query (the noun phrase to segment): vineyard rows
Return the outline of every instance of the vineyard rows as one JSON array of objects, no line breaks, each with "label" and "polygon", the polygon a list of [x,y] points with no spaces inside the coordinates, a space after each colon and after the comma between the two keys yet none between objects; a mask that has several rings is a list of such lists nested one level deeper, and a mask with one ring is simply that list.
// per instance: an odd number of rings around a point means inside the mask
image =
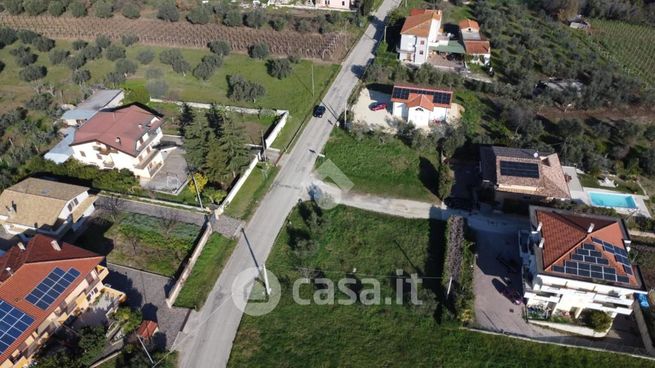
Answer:
[{"label": "vineyard rows", "polygon": [[279,55],[296,55],[301,57],[336,61],[341,59],[347,51],[348,35],[344,33],[314,34],[303,34],[293,31],[285,31],[281,32],[240,27],[228,27],[216,24],[196,25],[185,22],[174,23],[151,19],[138,19],[134,20],[118,17],[104,19],[93,17],[76,18],[72,17],[32,16],[12,16],[5,13],[0,14],[0,25],[16,29],[29,29],[54,39],[74,39],[93,40],[97,36],[103,34],[117,41],[123,35],[129,34],[138,35],[141,44],[174,47],[205,48],[208,42],[216,40],[228,41],[236,52],[246,52],[253,44],[264,42],[268,44],[271,53]]},{"label": "vineyard rows", "polygon": [[592,21],[593,33],[592,37],[594,41],[601,45],[611,56],[613,60],[617,62],[625,68],[630,73],[651,85],[655,85],[655,28],[649,26],[635,25],[617,21],[612,21],[596,19]]}]

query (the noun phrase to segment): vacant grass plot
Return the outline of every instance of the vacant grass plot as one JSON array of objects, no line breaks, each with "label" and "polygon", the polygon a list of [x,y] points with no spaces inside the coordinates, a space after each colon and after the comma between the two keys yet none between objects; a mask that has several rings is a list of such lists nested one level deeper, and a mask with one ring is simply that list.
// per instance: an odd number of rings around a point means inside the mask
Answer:
[{"label": "vacant grass plot", "polygon": [[[386,135],[383,142],[374,137],[367,136],[359,141],[352,136],[339,129],[335,129],[324,150],[327,159],[332,160],[354,184],[353,191],[375,194],[385,196],[430,201],[439,201],[435,194],[437,181],[437,174],[434,163],[436,159],[436,152],[420,152],[409,147],[396,138]],[[321,160],[316,165],[320,166]]]},{"label": "vacant grass plot", "polygon": [[145,270],[167,276],[172,276],[192,248],[200,230],[196,225],[175,221],[173,217],[160,218],[130,213],[115,219],[103,213],[90,219],[89,227],[77,241],[77,245],[107,256],[108,262]]},{"label": "vacant grass plot", "polygon": [[225,212],[229,216],[242,219],[248,219],[257,207],[260,201],[266,193],[274,179],[278,171],[278,167],[269,165],[259,164],[255,168],[231,203],[226,207]]},{"label": "vacant grass plot", "polygon": [[235,240],[226,238],[218,234],[212,234],[199,257],[190,275],[186,281],[176,300],[175,305],[180,307],[193,308],[197,309],[202,307],[208,295],[222,271],[236,244]]},{"label": "vacant grass plot", "polygon": [[633,75],[652,85],[655,81],[655,32],[653,27],[641,25],[636,25],[618,21],[596,19],[592,19],[592,39],[599,44],[610,57],[629,71]]},{"label": "vacant grass plot", "polygon": [[[380,280],[383,296],[393,292],[389,277],[399,268],[408,273],[422,271],[428,276],[439,274],[444,228],[443,222],[402,219],[339,206],[322,214],[318,234],[309,227],[298,209],[290,214],[288,230],[281,233],[267,263],[268,268],[281,280],[283,291],[281,302],[271,313],[260,317],[243,316],[228,364],[233,367],[440,367],[642,367],[647,361],[613,354],[534,343],[466,331],[449,324],[440,325],[422,308],[404,305],[368,306],[357,303],[350,305],[297,305],[291,298],[291,284],[302,275],[297,271],[298,255],[291,248],[298,238],[312,234],[319,248],[301,264],[319,270],[320,274],[335,281],[356,270],[355,277],[374,277]],[[309,286],[304,295],[308,296],[313,290]]]}]

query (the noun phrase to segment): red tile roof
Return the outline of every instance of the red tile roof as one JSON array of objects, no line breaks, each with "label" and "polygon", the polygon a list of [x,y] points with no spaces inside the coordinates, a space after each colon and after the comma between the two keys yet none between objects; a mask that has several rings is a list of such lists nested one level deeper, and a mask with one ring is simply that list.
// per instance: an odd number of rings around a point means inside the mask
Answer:
[{"label": "red tile roof", "polygon": [[442,16],[441,10],[415,9],[412,9],[409,15],[405,20],[400,33],[422,37],[427,37],[429,34],[432,21],[433,20],[441,21]]},{"label": "red tile roof", "polygon": [[470,19],[467,19],[460,21],[459,24],[458,23],[460,29],[465,29],[470,28],[479,31],[480,27],[478,23],[478,22],[475,21]]},{"label": "red tile roof", "polygon": [[450,103],[446,104],[437,103],[433,102],[432,96],[427,94],[415,93],[414,92],[410,93],[406,99],[395,97],[390,98],[392,102],[399,102],[406,103],[409,107],[420,106],[431,110],[435,107],[439,107],[450,108],[451,106],[453,91],[446,89],[438,89],[407,84],[394,84],[394,90],[402,88],[430,92],[440,92],[450,94]]},{"label": "red tile roof", "polygon": [[[599,239],[625,250],[624,240],[627,235],[622,223],[618,220],[594,216],[586,216],[548,210],[535,210],[536,220],[542,224],[541,233],[544,240],[542,255],[544,271],[554,273],[552,266],[564,266],[564,261],[571,259],[571,255],[585,243],[593,243],[592,238]],[[637,274],[634,269],[632,275],[627,274],[623,269],[622,265],[616,261],[613,254],[604,250],[602,246],[596,245],[596,250],[602,253],[604,258],[609,261],[609,266],[615,268],[617,275],[628,277],[630,286],[641,286],[635,275]],[[592,232],[588,232],[591,224],[594,224]]]},{"label": "red tile roof", "polygon": [[163,121],[159,115],[137,105],[129,105],[110,110],[101,111],[96,114],[75,132],[75,137],[70,146],[77,145],[96,141],[132,156],[136,157],[145,146],[140,147],[137,151],[136,145],[137,141],[147,132],[153,132],[162,125]]},{"label": "red tile roof", "polygon": [[158,325],[156,322],[148,320],[144,320],[138,328],[136,334],[145,339],[147,339],[153,337],[154,335],[158,330]]},{"label": "red tile roof", "polygon": [[435,102],[434,104],[431,97],[423,94],[411,94],[407,102],[407,106],[411,108],[411,107],[415,107],[419,106],[429,110],[433,110],[435,106]]},{"label": "red tile roof", "polygon": [[467,54],[472,55],[486,54],[490,54],[491,50],[490,44],[488,40],[464,40],[464,44],[465,48]]},{"label": "red tile roof", "polygon": [[[0,298],[15,307],[32,317],[34,321],[19,337],[15,342],[0,355],[0,363],[5,361],[27,337],[31,335],[43,322],[104,258],[104,257],[67,243],[59,243],[61,250],[56,251],[50,243],[55,239],[42,235],[35,235],[26,246],[26,250],[20,250],[19,246],[14,246],[6,253],[0,257],[0,265],[2,272],[0,276]],[[81,273],[71,284],[46,310],[42,310],[26,300],[25,297],[56,267],[66,270],[73,267]],[[6,271],[7,267],[10,267],[10,271]]]}]

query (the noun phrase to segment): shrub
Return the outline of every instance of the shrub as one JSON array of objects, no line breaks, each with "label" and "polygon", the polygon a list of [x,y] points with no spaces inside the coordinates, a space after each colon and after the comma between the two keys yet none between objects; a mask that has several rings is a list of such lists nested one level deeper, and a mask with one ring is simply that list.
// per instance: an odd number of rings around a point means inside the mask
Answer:
[{"label": "shrub", "polygon": [[75,56],[70,56],[66,61],[67,66],[71,69],[74,70],[78,69],[86,64],[86,58],[82,55],[73,55]]},{"label": "shrub", "polygon": [[35,16],[40,14],[44,12],[48,9],[48,2],[44,0],[23,0],[23,6],[24,10],[28,15]]},{"label": "shrub", "polygon": [[266,22],[266,17],[265,13],[261,10],[258,9],[251,12],[247,13],[244,19],[244,22],[246,26],[253,28],[261,28]]},{"label": "shrub", "polygon": [[295,27],[297,32],[306,33],[311,32],[311,25],[307,20],[303,19],[302,19],[297,22]]},{"label": "shrub", "polygon": [[124,5],[121,11],[122,15],[127,18],[132,19],[136,19],[140,17],[140,9],[136,4],[132,3],[127,3],[129,4]]},{"label": "shrub", "polygon": [[20,66],[26,66],[34,63],[37,59],[37,55],[31,52],[30,48],[25,46],[21,46],[9,51],[9,53],[15,57],[16,63]]},{"label": "shrub", "polygon": [[291,75],[293,70],[291,62],[287,59],[270,59],[267,64],[267,68],[269,75],[279,79],[284,79]]},{"label": "shrub", "polygon": [[90,60],[94,60],[100,57],[102,52],[102,50],[99,46],[95,45],[88,45],[80,51],[80,55],[84,57],[87,61]]},{"label": "shrub", "polygon": [[65,12],[65,8],[62,2],[57,0],[56,0],[54,1],[53,1],[49,4],[48,9],[49,14],[56,17],[60,16]]},{"label": "shrub", "polygon": [[246,100],[250,100],[254,103],[258,97],[265,95],[265,90],[263,86],[257,83],[249,81],[239,75],[231,75],[228,79],[228,97],[232,99],[237,101]]},{"label": "shrub", "polygon": [[146,65],[150,63],[154,60],[155,55],[153,51],[149,49],[147,49],[139,52],[136,56],[137,62],[138,60],[141,64]]},{"label": "shrub", "polygon": [[121,37],[121,41],[124,46],[128,47],[138,42],[139,41],[139,37],[133,34],[126,34],[128,35],[124,35]]},{"label": "shrub", "polygon": [[172,22],[177,22],[179,19],[179,13],[176,6],[174,2],[170,1],[166,1],[159,6],[157,14],[157,18],[167,21]]},{"label": "shrub", "polygon": [[95,16],[101,18],[109,18],[113,16],[113,4],[108,1],[104,1],[100,0],[102,1],[98,1],[94,4],[95,12]]},{"label": "shrub", "polygon": [[203,55],[202,62],[212,66],[212,67],[217,68],[221,66],[223,62],[222,56],[213,54],[209,54],[204,56]]},{"label": "shrub", "polygon": [[268,44],[264,43],[266,42],[262,42],[257,44],[253,45],[249,48],[249,53],[250,57],[255,58],[263,59],[267,57],[269,53],[269,49]]},{"label": "shrub", "polygon": [[17,37],[16,33],[13,29],[5,27],[1,28],[0,29],[0,43],[3,45],[10,45],[14,43],[16,41]]},{"label": "shrub", "polygon": [[85,5],[82,2],[78,1],[73,1],[69,6],[68,8],[72,15],[77,18],[86,16],[87,14],[87,9]]},{"label": "shrub", "polygon": [[106,49],[105,56],[108,60],[113,61],[118,60],[116,59],[124,58],[126,54],[125,48],[115,45],[111,45]]},{"label": "shrub", "polygon": [[24,10],[23,5],[23,1],[21,0],[4,0],[4,5],[7,11],[12,15],[17,15],[23,12]]},{"label": "shrub", "polygon": [[19,77],[24,81],[29,82],[37,80],[42,78],[47,75],[47,70],[45,66],[29,65],[19,71]]},{"label": "shrub", "polygon": [[156,68],[148,68],[145,74],[146,78],[151,79],[157,79],[163,77],[163,73],[160,69]]},{"label": "shrub", "polygon": [[73,40],[72,46],[74,50],[80,50],[87,46],[88,43],[86,41],[82,40],[75,40],[74,42]]},{"label": "shrub", "polygon": [[222,56],[226,56],[230,53],[231,49],[231,48],[230,44],[226,41],[212,41],[208,43],[208,46],[211,52],[218,55]]},{"label": "shrub", "polygon": [[0,62],[0,72],[2,72],[3,71],[5,67],[5,63],[1,61]]},{"label": "shrub", "polygon": [[126,78],[125,75],[116,71],[112,71],[107,74],[104,79],[105,83],[110,85],[115,86],[119,85],[125,82]]},{"label": "shrub", "polygon": [[299,64],[301,60],[301,58],[297,55],[293,54],[288,56],[288,60],[293,64]]},{"label": "shrub", "polygon": [[104,49],[110,46],[111,45],[111,41],[108,36],[104,35],[98,35],[95,41],[96,45],[103,49]]},{"label": "shrub", "polygon": [[53,95],[46,93],[39,93],[41,94],[36,94],[31,97],[25,104],[25,108],[32,110],[45,111],[49,108],[53,101]]},{"label": "shrub", "polygon": [[285,18],[281,17],[276,17],[270,21],[270,24],[273,29],[277,31],[283,31],[287,24],[287,20]]},{"label": "shrub", "polygon": [[612,323],[612,319],[609,314],[605,312],[596,310],[591,310],[586,312],[583,318],[584,323],[597,332],[601,332],[606,330],[610,327]]},{"label": "shrub", "polygon": [[123,74],[132,74],[136,73],[137,69],[137,64],[130,60],[125,58],[122,58],[117,60],[115,66],[115,71],[120,73]]},{"label": "shrub", "polygon": [[209,22],[211,13],[209,9],[205,6],[201,5],[193,9],[188,13],[186,18],[190,23],[195,24],[206,24]]},{"label": "shrub", "polygon": [[80,85],[90,80],[91,76],[90,71],[86,69],[80,69],[73,71],[72,78],[73,82],[79,85]]},{"label": "shrub", "polygon": [[372,10],[373,6],[374,0],[362,0],[360,4],[360,15],[364,16],[368,16]]},{"label": "shrub", "polygon": [[59,49],[51,49],[48,55],[51,64],[56,65],[60,64],[67,58],[69,54],[69,50]]},{"label": "shrub", "polygon": [[213,74],[215,70],[215,67],[207,63],[201,62],[201,63],[197,65],[194,69],[192,74],[198,79],[202,80],[206,80],[210,78]]},{"label": "shrub", "polygon": [[30,30],[19,30],[16,34],[19,40],[24,44],[30,44],[34,41],[33,40],[40,36],[39,34]]},{"label": "shrub", "polygon": [[162,51],[159,56],[160,61],[164,64],[170,65],[176,60],[183,59],[182,53],[181,53],[179,49],[168,49],[163,51]]},{"label": "shrub", "polygon": [[242,15],[238,10],[231,10],[226,13],[224,18],[223,20],[223,24],[230,27],[234,27],[242,25],[243,20]]},{"label": "shrub", "polygon": [[151,96],[155,98],[161,98],[165,96],[168,90],[168,86],[165,81],[161,80],[151,80],[146,83],[146,88]]},{"label": "shrub", "polygon": [[41,52],[47,52],[51,50],[55,45],[55,41],[46,37],[41,36],[36,38],[32,41],[32,43],[36,48],[38,50]]}]

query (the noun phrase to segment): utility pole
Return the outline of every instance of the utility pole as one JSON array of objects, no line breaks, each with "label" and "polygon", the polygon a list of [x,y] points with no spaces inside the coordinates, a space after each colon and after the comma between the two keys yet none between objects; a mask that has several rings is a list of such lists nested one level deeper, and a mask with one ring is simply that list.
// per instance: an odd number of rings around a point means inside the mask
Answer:
[{"label": "utility pole", "polygon": [[155,364],[155,363],[149,353],[144,344],[142,340],[138,335],[137,333],[137,338],[141,344],[141,345],[147,356],[151,364]]},{"label": "utility pole", "polygon": [[315,89],[314,74],[314,70],[313,63],[311,63],[311,72],[312,90],[312,97],[315,97]]},{"label": "utility pole", "polygon": [[265,289],[267,296],[271,297],[270,296],[272,290],[270,287],[269,283],[266,268],[264,263],[262,267],[259,271],[263,273],[263,275],[265,285]]},{"label": "utility pole", "polygon": [[260,129],[260,133],[262,145],[262,154],[261,152],[262,161],[267,161],[266,152],[267,147],[266,146],[266,142],[263,135],[263,131],[261,130]]}]

